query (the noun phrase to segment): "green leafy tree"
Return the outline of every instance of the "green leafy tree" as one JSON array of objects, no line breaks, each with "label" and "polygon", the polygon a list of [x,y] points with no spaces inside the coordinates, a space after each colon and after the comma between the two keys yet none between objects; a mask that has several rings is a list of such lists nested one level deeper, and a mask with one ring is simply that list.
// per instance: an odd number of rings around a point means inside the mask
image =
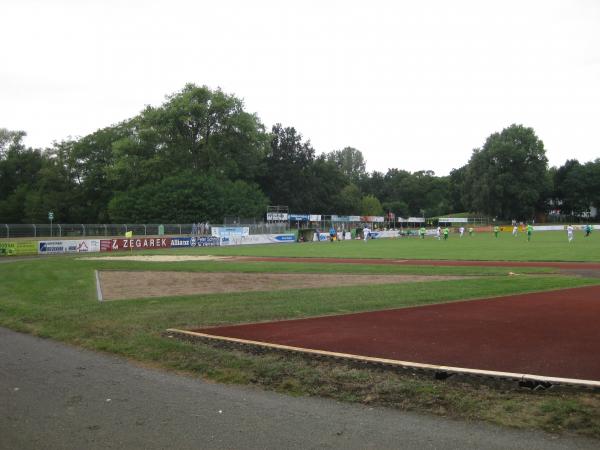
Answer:
[{"label": "green leafy tree", "polygon": [[366,195],[361,200],[361,204],[360,215],[375,216],[379,216],[383,215],[383,208],[379,200],[375,196],[371,195]]},{"label": "green leafy tree", "polygon": [[174,177],[168,177],[156,183],[147,184],[125,192],[117,193],[110,202],[108,208],[111,221],[118,222],[158,223],[165,222],[188,223],[207,220],[217,224],[226,216],[255,217],[263,215],[267,206],[267,199],[257,186],[241,180],[233,181],[208,175],[200,176],[188,172]]},{"label": "green leafy tree", "polygon": [[262,164],[268,147],[268,137],[257,116],[244,111],[242,100],[224,93],[219,89],[213,91],[205,86],[199,87],[189,83],[183,90],[167,98],[167,102],[158,108],[148,107],[141,115],[139,122],[140,132],[129,136],[137,146],[138,142],[151,145],[156,153],[163,155],[162,162],[171,168],[171,174],[177,172],[177,168],[183,166],[190,168],[194,173],[212,174],[233,179],[253,180],[262,174],[264,168]]},{"label": "green leafy tree", "polygon": [[359,180],[366,175],[366,164],[362,152],[352,147],[345,147],[344,149],[333,151],[326,155],[327,160],[333,162],[349,180],[356,183]]},{"label": "green leafy tree", "polygon": [[285,127],[277,124],[272,127],[270,149],[266,157],[266,173],[260,182],[264,191],[270,199],[271,204],[278,205],[286,205],[294,212],[310,211],[311,204],[313,183],[312,166],[315,160],[315,152],[309,141],[303,141],[302,136],[292,127]]},{"label": "green leafy tree", "polygon": [[543,143],[536,135],[533,129],[518,125],[512,125],[499,133],[495,133],[488,137],[483,147],[473,151],[465,177],[465,188],[470,209],[503,219],[524,218],[534,217],[535,213],[544,209],[546,196],[549,191],[547,172],[547,161]]},{"label": "green leafy tree", "polygon": [[355,215],[360,212],[362,204],[361,202],[362,198],[359,188],[354,184],[348,184],[341,189],[335,201],[335,210],[337,214],[346,215]]}]

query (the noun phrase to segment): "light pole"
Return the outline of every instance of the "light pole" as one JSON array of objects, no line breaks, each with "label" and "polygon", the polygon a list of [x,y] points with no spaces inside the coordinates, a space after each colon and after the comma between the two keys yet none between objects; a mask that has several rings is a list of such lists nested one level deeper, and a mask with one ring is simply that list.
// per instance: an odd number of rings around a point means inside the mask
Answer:
[{"label": "light pole", "polygon": [[54,215],[53,211],[50,211],[48,214],[48,218],[50,221],[50,236],[51,238],[53,234],[52,225],[52,220],[53,222]]}]

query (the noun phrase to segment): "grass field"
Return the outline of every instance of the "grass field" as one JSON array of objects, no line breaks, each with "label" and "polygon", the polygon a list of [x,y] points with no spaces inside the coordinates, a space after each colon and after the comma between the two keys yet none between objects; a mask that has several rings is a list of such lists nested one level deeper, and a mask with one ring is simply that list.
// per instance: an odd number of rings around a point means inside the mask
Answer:
[{"label": "grass field", "polygon": [[[458,381],[435,382],[430,376],[354,367],[335,362],[309,360],[299,356],[264,353],[257,355],[207,344],[193,344],[165,338],[162,333],[169,327],[186,328],[303,317],[402,307],[600,283],[600,279],[594,279],[549,275],[547,269],[526,269],[529,274],[516,277],[506,275],[508,271],[523,273],[523,269],[462,267],[371,266],[367,265],[242,262],[182,262],[174,263],[80,260],[72,256],[20,260],[0,264],[0,325],[21,331],[127,357],[152,366],[188,372],[217,382],[251,384],[293,395],[315,395],[468,419],[477,419],[510,426],[540,428],[557,432],[564,430],[600,437],[600,394],[567,389],[533,392],[506,385],[477,384]],[[100,303],[96,300],[94,271],[102,269],[257,272],[334,273],[392,273],[481,275],[476,279],[371,286],[171,297]],[[233,247],[156,251],[152,253],[399,258],[600,261],[600,240],[578,236],[573,244],[568,244],[564,233],[537,233],[531,242],[505,234],[497,240],[486,234],[460,240],[454,235],[447,241],[407,239],[355,242]]]},{"label": "grass field", "polygon": [[363,258],[378,258],[468,260],[545,261],[600,261],[600,234],[585,238],[583,232],[576,232],[574,241],[568,244],[566,232],[535,232],[530,243],[522,232],[516,237],[512,237],[511,233],[503,232],[497,239],[491,234],[476,234],[471,237],[467,235],[461,239],[457,234],[452,234],[447,241],[439,241],[431,236],[423,240],[412,237],[408,238],[372,240],[366,243],[362,241],[348,241],[316,243],[305,243],[298,245],[263,245],[234,247],[208,248],[197,250],[203,253],[223,255],[268,256],[312,257]]}]

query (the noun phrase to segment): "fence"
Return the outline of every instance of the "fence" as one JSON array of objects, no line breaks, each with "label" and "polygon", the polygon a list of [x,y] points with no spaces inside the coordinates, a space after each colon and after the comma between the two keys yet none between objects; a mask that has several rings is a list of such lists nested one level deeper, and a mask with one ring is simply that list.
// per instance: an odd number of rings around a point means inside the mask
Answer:
[{"label": "fence", "polygon": [[[164,235],[192,235],[193,224],[67,224],[56,224],[0,224],[0,238],[18,238],[79,237],[97,237],[124,236],[126,232],[132,231],[135,236],[159,236],[159,227],[164,227]],[[288,223],[251,223],[235,225],[242,227],[248,227],[251,234],[277,234],[289,232]],[[213,226],[224,226],[215,224]],[[208,229],[206,234],[210,234]]]}]

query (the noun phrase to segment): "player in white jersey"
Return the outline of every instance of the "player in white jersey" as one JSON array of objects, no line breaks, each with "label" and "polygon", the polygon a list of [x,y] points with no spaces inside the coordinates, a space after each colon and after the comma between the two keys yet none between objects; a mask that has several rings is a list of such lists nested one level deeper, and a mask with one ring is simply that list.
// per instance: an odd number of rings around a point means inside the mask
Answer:
[{"label": "player in white jersey", "polygon": [[512,233],[513,237],[516,237],[518,233],[518,226],[515,224],[513,227]]},{"label": "player in white jersey", "polygon": [[574,229],[572,225],[568,225],[567,228],[568,242],[572,242],[574,238]]},{"label": "player in white jersey", "polygon": [[461,238],[463,237],[465,229],[462,225],[459,229],[460,237]]},{"label": "player in white jersey", "polygon": [[363,235],[365,244],[366,243],[370,235],[371,231],[369,227],[365,226],[363,229]]}]

